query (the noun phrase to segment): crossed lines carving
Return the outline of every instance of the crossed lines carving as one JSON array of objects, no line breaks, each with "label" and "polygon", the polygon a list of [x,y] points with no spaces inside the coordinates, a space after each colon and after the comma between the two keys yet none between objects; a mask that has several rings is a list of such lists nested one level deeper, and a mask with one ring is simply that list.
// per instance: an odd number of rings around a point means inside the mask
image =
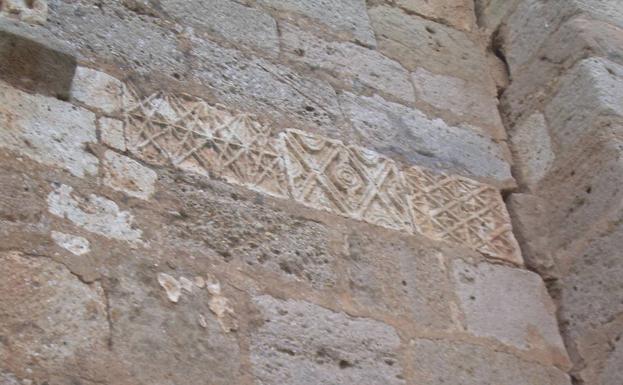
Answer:
[{"label": "crossed lines carving", "polygon": [[159,92],[142,99],[129,89],[125,101],[125,135],[131,152],[149,162],[160,164],[169,163],[181,169],[222,178],[229,182],[281,198],[292,199],[304,205],[392,229],[421,234],[434,239],[465,245],[492,257],[521,263],[518,246],[512,232],[509,216],[499,193],[495,188],[461,176],[441,174],[416,166],[404,166],[371,150],[295,129],[274,133],[249,114],[232,112],[223,106],[209,104],[198,98],[183,94],[175,95]]}]

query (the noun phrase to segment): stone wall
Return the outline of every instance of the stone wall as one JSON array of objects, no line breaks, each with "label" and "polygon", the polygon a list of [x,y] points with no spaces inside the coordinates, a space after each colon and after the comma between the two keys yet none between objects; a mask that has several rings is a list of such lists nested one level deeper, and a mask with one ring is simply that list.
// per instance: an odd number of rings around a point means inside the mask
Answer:
[{"label": "stone wall", "polygon": [[[516,236],[532,269],[548,247],[572,246],[588,255],[616,249],[615,210],[608,210],[618,197],[607,193],[618,164],[618,143],[591,135],[578,164],[572,181],[554,170],[541,189],[545,166],[558,170],[563,158],[551,149],[577,146],[571,134],[560,134],[567,141],[535,141],[534,131],[548,137],[550,120],[559,121],[566,133],[577,133],[577,123],[614,128],[618,89],[601,72],[616,78],[617,68],[601,59],[586,59],[561,71],[561,64],[542,68],[567,74],[566,90],[547,110],[530,95],[546,95],[541,72],[530,70],[527,55],[537,38],[547,40],[562,28],[523,38],[532,15],[514,17],[519,26],[511,28],[507,14],[516,9],[478,3],[478,19],[472,0],[423,1],[419,0],[188,0],[50,1],[0,0],[0,255],[7,272],[0,284],[0,381],[9,384],[424,384],[569,385],[572,365],[559,332],[555,306],[540,275],[526,269]],[[567,183],[580,192],[589,176],[595,199],[585,199],[577,214],[564,211],[577,198],[567,193],[544,218],[554,225],[569,220],[563,232],[533,230],[540,211],[527,203],[548,199]],[[577,241],[601,211],[613,217],[589,243]],[[603,328],[591,329],[605,339],[617,330],[603,306]],[[603,30],[615,28],[610,11],[596,10],[594,19]],[[592,264],[588,276],[568,275],[583,285],[600,273],[601,262]],[[502,195],[518,189],[523,193],[509,195],[515,231]],[[609,357],[611,378],[617,377],[617,350]],[[503,50],[513,78],[509,86],[504,62],[494,54]],[[573,93],[583,76],[592,93]],[[573,52],[552,41],[551,55]],[[599,53],[617,46],[600,39]],[[577,294],[573,304],[597,305]],[[607,165],[609,173],[592,173],[594,165]],[[520,83],[520,65],[533,75]],[[512,127],[509,147],[502,117]],[[505,89],[502,110],[498,112],[498,93]],[[538,269],[551,282],[555,271]],[[564,44],[579,45],[578,40],[559,38]],[[615,253],[603,267],[617,263]],[[573,329],[563,322],[567,339]],[[489,32],[497,42],[489,46]]]},{"label": "stone wall", "polygon": [[502,110],[509,132],[511,147],[516,163],[513,170],[521,188],[508,199],[516,234],[519,238],[527,265],[545,277],[559,309],[559,322],[573,365],[571,373],[576,384],[615,385],[623,383],[623,271],[621,224],[621,179],[623,175],[621,164],[622,148],[620,135],[623,121],[623,3],[617,0],[592,1],[586,0],[560,1],[525,0],[507,1],[490,0],[480,3],[480,20],[492,36],[492,43],[506,59],[512,80],[502,96]]}]

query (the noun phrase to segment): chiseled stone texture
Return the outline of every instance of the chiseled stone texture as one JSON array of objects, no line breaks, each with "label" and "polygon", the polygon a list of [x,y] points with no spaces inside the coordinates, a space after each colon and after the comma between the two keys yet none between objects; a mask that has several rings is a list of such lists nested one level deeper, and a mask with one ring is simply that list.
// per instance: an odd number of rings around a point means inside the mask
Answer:
[{"label": "chiseled stone texture", "polygon": [[456,303],[446,267],[446,256],[444,252],[451,253],[455,250],[444,251],[432,249],[414,237],[396,234],[384,234],[380,237],[374,234],[358,231],[354,231],[347,236],[346,273],[349,289],[356,303],[368,310],[372,314],[384,314],[412,319],[419,328],[437,330],[451,330],[459,327],[455,315]]},{"label": "chiseled stone texture", "polygon": [[345,114],[351,121],[358,135],[357,142],[382,154],[407,163],[474,177],[485,180],[497,186],[509,186],[515,183],[510,171],[510,166],[507,160],[509,156],[507,149],[486,136],[465,127],[450,127],[441,119],[429,119],[420,111],[387,101],[378,96],[369,97],[343,93],[340,97],[340,103]]},{"label": "chiseled stone texture", "polygon": [[369,87],[410,105],[414,102],[413,88],[409,81],[409,76],[406,70],[398,63],[384,56],[375,50],[365,48],[349,42],[326,41],[293,25],[283,23],[280,28],[284,52],[290,60],[304,63],[309,67],[326,71],[335,83],[344,82],[347,89],[355,90],[365,87]]},{"label": "chiseled stone texture", "polygon": [[15,151],[47,165],[61,167],[67,170],[72,174],[80,177],[97,174],[99,160],[85,149],[85,145],[96,142],[95,114],[57,99],[39,95],[29,94],[11,87],[5,83],[0,83],[0,146]]},{"label": "chiseled stone texture", "polygon": [[484,132],[495,138],[504,139],[506,136],[497,107],[497,101],[491,93],[477,84],[456,77],[436,74],[422,68],[418,68],[411,74],[418,101],[423,101],[441,111],[449,112],[463,120],[484,128]]},{"label": "chiseled stone texture", "polygon": [[1,252],[0,259],[4,273],[0,285],[0,306],[2,313],[0,320],[0,333],[3,337],[0,347],[0,364],[5,370],[14,367],[13,372],[18,371],[39,383],[43,383],[52,374],[65,373],[90,375],[83,365],[88,362],[93,362],[93,354],[101,353],[106,346],[109,329],[106,312],[106,299],[100,283],[84,284],[64,266],[45,256],[27,256],[17,252]]},{"label": "chiseled stone texture", "polygon": [[493,92],[493,82],[486,71],[487,61],[482,48],[461,31],[407,13],[397,8],[385,6],[377,6],[368,10],[378,41],[380,51],[389,57],[397,60],[412,71],[418,67],[482,84]]},{"label": "chiseled stone texture", "polygon": [[133,221],[133,217],[128,211],[121,211],[115,202],[100,196],[92,194],[85,198],[74,193],[72,187],[63,184],[58,186],[49,194],[47,200],[50,213],[61,218],[66,218],[76,225],[85,229],[91,232],[115,239],[129,241],[139,241],[142,234],[142,230],[135,228]]},{"label": "chiseled stone texture", "polygon": [[115,190],[121,191],[131,196],[142,199],[149,199],[155,191],[155,183],[158,175],[152,170],[144,166],[138,162],[125,156],[117,154],[116,152],[108,150],[104,155],[104,160],[103,164],[104,168],[104,183]]},{"label": "chiseled stone texture", "polygon": [[163,0],[158,3],[160,9],[183,24],[191,26],[198,31],[206,31],[217,35],[228,41],[259,49],[271,56],[277,56],[279,52],[279,45],[276,22],[269,14],[243,5],[236,1],[226,0],[190,0],[185,1],[173,0]]},{"label": "chiseled stone texture", "polygon": [[262,325],[251,334],[251,361],[254,374],[260,384],[287,384],[296,385],[326,383],[373,385],[371,384],[405,384],[399,360],[400,339],[392,327],[375,320],[364,318],[354,318],[340,312],[335,312],[305,301],[291,300],[280,300],[264,294],[253,299],[262,316]]},{"label": "chiseled stone texture", "polygon": [[75,76],[72,83],[71,94],[72,98],[86,105],[86,106],[100,110],[107,114],[111,114],[120,111],[122,105],[123,85],[119,80],[103,72],[88,68],[79,66],[77,67]]},{"label": "chiseled stone texture", "polygon": [[544,178],[555,160],[555,156],[552,147],[549,130],[543,114],[537,112],[527,118],[515,126],[510,135],[513,152],[515,156],[516,172],[518,176],[519,182],[531,190],[534,191],[541,179]]},{"label": "chiseled stone texture", "polygon": [[256,3],[260,5],[281,11],[290,12],[300,14],[310,18],[315,21],[323,24],[335,33],[344,35],[369,46],[375,46],[375,41],[374,34],[369,25],[369,20],[366,10],[366,2],[363,0],[300,0],[296,1],[284,0],[257,0]]},{"label": "chiseled stone texture", "polygon": [[23,24],[0,17],[0,74],[0,78],[5,81],[24,89],[50,96],[68,99],[72,80],[76,66],[76,61],[67,44],[49,36],[38,36]]},{"label": "chiseled stone texture", "polygon": [[474,4],[472,0],[437,0],[433,1],[425,0],[394,0],[393,4],[406,10],[431,19],[440,20],[446,23],[463,30],[472,30],[475,26],[475,19]]},{"label": "chiseled stone texture", "polygon": [[569,361],[558,329],[554,305],[541,278],[537,274],[524,270],[484,263],[474,266],[458,260],[453,263],[453,270],[456,288],[465,317],[468,331],[480,337],[491,337],[519,349],[543,351],[551,354],[554,363],[565,364]]},{"label": "chiseled stone texture", "polygon": [[[589,58],[580,62],[562,79],[559,91],[545,109],[545,115],[548,121],[553,139],[558,151],[565,153],[569,152],[576,143],[585,136],[593,134],[597,127],[595,127],[598,118],[616,116],[623,118],[623,66],[617,64],[601,58]],[[603,135],[603,128],[599,127],[598,135]]]},{"label": "chiseled stone texture", "polygon": [[559,385],[571,385],[570,379],[564,372],[552,367],[541,366],[537,364],[524,362],[509,354],[497,351],[481,346],[465,343],[440,340],[417,339],[412,343],[413,366],[416,373],[415,383],[423,385],[455,384],[468,385],[531,385],[536,384]]}]

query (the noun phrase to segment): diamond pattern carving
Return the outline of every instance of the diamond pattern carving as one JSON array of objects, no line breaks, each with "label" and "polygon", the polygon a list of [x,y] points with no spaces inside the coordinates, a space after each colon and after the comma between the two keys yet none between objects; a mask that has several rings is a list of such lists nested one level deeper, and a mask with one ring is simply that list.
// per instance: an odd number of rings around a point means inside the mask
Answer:
[{"label": "diamond pattern carving", "polygon": [[509,217],[498,190],[464,177],[439,174],[417,167],[403,168],[394,161],[368,149],[346,145],[340,141],[293,129],[272,136],[271,130],[248,114],[234,113],[219,105],[211,105],[198,98],[187,95],[174,95],[161,92],[139,99],[130,89],[125,94],[125,133],[130,151],[148,161],[161,164],[168,163],[183,169],[223,178],[229,182],[282,198],[291,198],[307,206],[396,230],[419,233],[434,239],[465,245],[490,256],[522,264],[517,243],[512,233]]},{"label": "diamond pattern carving", "polygon": [[499,192],[495,188],[464,177],[438,174],[416,167],[412,167],[404,172],[409,191],[409,200],[415,231],[432,238],[467,245],[489,256],[506,259],[518,263],[522,261],[517,243],[513,235],[508,213]]}]

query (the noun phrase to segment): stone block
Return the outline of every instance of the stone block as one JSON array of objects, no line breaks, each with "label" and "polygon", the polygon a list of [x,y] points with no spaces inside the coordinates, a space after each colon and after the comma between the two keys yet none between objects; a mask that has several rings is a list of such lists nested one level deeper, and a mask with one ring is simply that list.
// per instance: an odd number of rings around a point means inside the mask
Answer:
[{"label": "stone block", "polygon": [[126,151],[126,147],[124,131],[124,122],[120,120],[106,117],[102,117],[98,119],[98,124],[100,132],[100,138],[102,143],[114,149],[121,151]]},{"label": "stone block", "polygon": [[529,385],[536,384],[559,385],[572,385],[569,377],[557,368],[540,365],[523,361],[510,354],[467,343],[439,340],[417,339],[412,343],[413,365],[415,372],[415,380],[417,384],[426,385],[451,384],[472,385]]},{"label": "stone block", "polygon": [[68,47],[53,38],[38,36],[18,24],[0,18],[0,78],[4,81],[26,90],[64,99],[68,99],[71,83],[76,66],[76,60]]},{"label": "stone block", "polygon": [[405,384],[399,359],[400,338],[393,328],[376,320],[365,318],[354,318],[340,312],[335,312],[305,301],[290,300],[284,301],[265,295],[253,299],[261,314],[263,322],[259,328],[251,334],[250,350],[253,373],[259,382],[267,385],[288,383],[294,385],[325,383],[341,383],[369,385],[376,384]]},{"label": "stone block", "polygon": [[404,162],[453,173],[466,175],[484,180],[498,187],[508,187],[514,184],[508,161],[508,150],[488,137],[468,128],[460,127],[450,127],[440,119],[429,119],[420,111],[387,101],[378,96],[369,97],[343,93],[340,97],[340,102],[345,115],[352,123],[357,134],[356,142],[385,155]]},{"label": "stone block", "polygon": [[[561,81],[558,92],[545,109],[545,115],[548,121],[552,138],[556,146],[556,150],[561,153],[567,153],[584,137],[593,134],[604,135],[604,127],[596,126],[599,118],[613,116],[623,118],[623,66],[600,58],[589,58],[578,63]],[[603,132],[593,132],[599,129]]]},{"label": "stone block", "polygon": [[375,50],[362,47],[353,43],[324,40],[291,24],[284,24],[280,27],[282,42],[282,47],[287,58],[295,62],[303,63],[309,68],[326,73],[333,83],[342,84],[344,89],[357,90],[363,88],[370,88],[407,104],[412,104],[414,101],[413,88],[409,81],[409,76],[406,70],[398,63],[382,55]]},{"label": "stone block", "polygon": [[418,68],[411,74],[416,94],[416,100],[425,102],[443,113],[450,113],[462,121],[468,122],[476,126],[483,127],[483,131],[494,138],[503,140],[506,136],[497,107],[497,100],[490,92],[479,85],[456,77],[436,74],[422,68]]},{"label": "stone block", "polygon": [[359,0],[302,0],[293,2],[288,0],[257,0],[257,4],[280,11],[302,15],[322,24],[334,33],[351,38],[365,45],[375,47],[375,41],[374,34],[370,27],[369,19],[367,14],[365,1]]},{"label": "stone block", "polygon": [[6,276],[0,283],[0,305],[3,310],[0,320],[0,333],[3,337],[3,347],[0,351],[0,359],[3,369],[18,362],[29,363],[19,367],[20,372],[28,370],[31,377],[38,383],[44,382],[50,374],[66,372],[84,373],[86,369],[85,364],[93,361],[92,354],[101,354],[107,349],[107,338],[110,331],[107,319],[105,294],[100,283],[84,284],[63,265],[46,256],[27,256],[18,252],[1,252],[0,259]]},{"label": "stone block", "polygon": [[518,349],[539,351],[547,354],[551,361],[546,363],[562,365],[568,364],[568,357],[559,332],[555,313],[556,309],[541,278],[537,274],[524,270],[497,265],[482,263],[474,266],[458,260],[453,263],[454,278],[457,292],[465,318],[467,331],[477,336],[493,338]]},{"label": "stone block", "polygon": [[277,34],[277,26],[275,20],[267,13],[243,5],[235,1],[225,0],[193,0],[189,1],[169,0],[164,0],[159,2],[159,7],[171,17],[183,24],[194,27],[196,31],[204,31],[218,36],[234,44],[239,44],[262,51],[270,56],[277,56],[279,52],[279,40]]},{"label": "stone block", "polygon": [[103,167],[104,165],[104,175],[103,180],[106,185],[116,190],[121,191],[130,196],[147,200],[155,193],[155,183],[157,179],[157,174],[152,170],[144,166],[138,162],[125,156],[117,154],[116,152],[108,150],[104,154]]},{"label": "stone block", "polygon": [[470,31],[475,27],[475,14],[473,1],[465,0],[439,0],[432,2],[425,0],[397,0],[393,1],[395,5],[408,11],[434,20],[442,20],[445,24],[449,24],[459,29]]},{"label": "stone block", "polygon": [[0,5],[0,15],[17,19],[21,21],[33,24],[43,24],[46,22],[48,9],[47,0],[4,0]]},{"label": "stone block", "polygon": [[530,191],[535,191],[538,184],[546,175],[552,166],[555,159],[554,153],[551,142],[549,130],[543,114],[537,112],[527,118],[514,127],[510,135],[512,152],[514,153],[516,175],[520,184],[526,187]]},{"label": "stone block", "polygon": [[95,115],[88,111],[57,99],[40,95],[29,94],[11,87],[0,82],[0,146],[24,155],[44,164],[66,169],[75,176],[96,175],[98,168],[98,159],[86,150],[86,143],[96,143]]},{"label": "stone block", "polygon": [[379,237],[370,233],[354,231],[347,236],[347,252],[344,265],[350,294],[356,304],[364,308],[368,314],[398,317],[414,320],[415,327],[421,330],[453,330],[459,327],[456,317],[457,306],[446,269],[446,254],[455,251],[434,249],[411,236],[395,234]]},{"label": "stone block", "polygon": [[135,228],[133,221],[133,217],[128,211],[121,211],[116,203],[103,197],[91,193],[87,198],[73,193],[73,188],[63,184],[55,188],[47,197],[48,207],[49,212],[58,217],[67,219],[76,225],[86,230],[109,238],[126,241],[139,241],[142,234],[142,230]]},{"label": "stone block", "polygon": [[458,77],[468,81],[482,84],[493,93],[494,89],[493,81],[487,71],[487,61],[483,49],[462,32],[438,23],[433,22],[412,14],[408,14],[397,8],[386,6],[377,6],[368,10],[377,38],[380,51],[387,56],[398,61],[410,71],[420,67],[436,73]]},{"label": "stone block", "polygon": [[107,114],[119,113],[122,105],[122,98],[124,85],[117,79],[103,72],[84,67],[78,67],[72,83],[71,94],[72,98],[88,107],[100,110]]}]

